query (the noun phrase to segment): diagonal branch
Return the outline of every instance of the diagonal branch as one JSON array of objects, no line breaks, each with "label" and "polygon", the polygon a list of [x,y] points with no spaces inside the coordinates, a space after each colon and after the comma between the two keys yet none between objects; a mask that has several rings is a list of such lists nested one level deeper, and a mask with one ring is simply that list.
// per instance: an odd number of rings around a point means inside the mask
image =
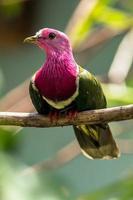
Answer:
[{"label": "diagonal branch", "polygon": [[[45,160],[41,162],[28,167],[25,169],[21,171],[21,175],[31,175],[34,173],[40,172],[41,171],[45,171],[54,170],[61,167],[74,159],[81,154],[81,150],[77,141],[78,140],[73,140],[72,142],[68,144],[63,148],[56,153],[53,157],[47,160]],[[132,154],[133,152],[133,140],[125,139],[117,139],[117,142],[120,148],[122,154]]]},{"label": "diagonal branch", "polygon": [[73,141],[57,152],[53,157],[49,159],[33,165],[32,166],[25,169],[20,173],[23,175],[29,175],[35,172],[39,172],[43,170],[54,170],[64,165],[74,159],[79,155],[80,155],[81,151],[81,150],[77,142],[77,140],[75,140]]},{"label": "diagonal branch", "polygon": [[[123,38],[118,48],[113,61],[111,65],[110,69],[108,73],[108,77],[110,81],[111,82],[119,84],[125,83],[124,82],[127,76],[131,66],[133,62],[133,29],[131,29]],[[119,77],[118,79],[118,75],[119,73]]]},{"label": "diagonal branch", "polygon": [[96,124],[106,122],[120,121],[123,120],[133,119],[133,104],[130,105],[117,107],[101,109],[88,111],[81,112],[76,115],[73,119],[70,119],[67,115],[63,115],[59,116],[58,120],[51,121],[51,119],[47,116],[40,115],[37,113],[28,113],[8,112],[1,112],[0,115],[0,125],[9,125],[27,127],[47,127],[66,126],[70,125],[89,124]]}]

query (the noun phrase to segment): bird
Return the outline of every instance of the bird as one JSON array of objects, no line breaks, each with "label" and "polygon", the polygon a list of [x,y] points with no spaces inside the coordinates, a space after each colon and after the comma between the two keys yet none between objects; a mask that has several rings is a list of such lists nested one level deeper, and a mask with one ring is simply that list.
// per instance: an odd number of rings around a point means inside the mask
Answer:
[{"label": "bird", "polygon": [[[32,43],[36,45],[43,50],[46,55],[46,57],[43,65],[35,72],[30,81],[29,88],[29,93],[33,104],[38,113],[44,115],[48,115],[56,113],[62,114],[63,113],[74,113],[89,110],[107,108],[107,102],[101,84],[97,78],[91,73],[77,64],[74,58],[70,41],[68,36],[64,33],[58,30],[50,28],[42,28],[32,36],[25,38],[24,42]],[[106,123],[101,123],[89,125],[86,124],[76,125],[73,126],[74,132],[82,152],[85,157],[92,159],[111,159],[118,158],[120,154],[119,149],[113,137],[112,133],[108,124]]]}]

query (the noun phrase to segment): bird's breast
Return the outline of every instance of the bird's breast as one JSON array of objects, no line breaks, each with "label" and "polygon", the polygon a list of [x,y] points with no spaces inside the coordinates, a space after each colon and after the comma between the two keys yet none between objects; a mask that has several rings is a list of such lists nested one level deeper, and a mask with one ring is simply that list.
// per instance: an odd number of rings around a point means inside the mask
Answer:
[{"label": "bird's breast", "polygon": [[46,71],[41,68],[36,74],[35,77],[35,85],[39,91],[42,96],[47,99],[49,99],[55,102],[63,101],[69,98],[74,95],[77,90],[78,85],[77,80],[77,76],[73,71],[61,70],[58,71],[54,70],[50,71]]}]

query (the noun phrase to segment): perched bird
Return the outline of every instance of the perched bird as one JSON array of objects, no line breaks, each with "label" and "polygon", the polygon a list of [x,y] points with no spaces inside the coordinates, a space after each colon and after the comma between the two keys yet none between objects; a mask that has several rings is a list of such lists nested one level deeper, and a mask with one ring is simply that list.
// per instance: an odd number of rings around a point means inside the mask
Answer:
[{"label": "perched bird", "polygon": [[[58,113],[88,110],[106,108],[106,99],[103,92],[102,88],[99,82],[94,75],[89,72],[78,65],[75,60],[73,56],[72,50],[69,39],[66,34],[57,30],[49,28],[43,28],[33,36],[29,37],[24,40],[26,42],[33,43],[40,47],[46,54],[46,59],[44,63],[40,69],[35,73],[30,82],[29,90],[31,99],[38,113],[43,114],[49,114],[52,112],[58,112]],[[117,158],[119,155],[119,151],[111,132],[109,125],[105,123],[93,125],[83,125],[73,126],[74,130],[76,136],[82,151],[84,155],[90,158],[95,159],[97,158],[102,159],[106,159]]]}]

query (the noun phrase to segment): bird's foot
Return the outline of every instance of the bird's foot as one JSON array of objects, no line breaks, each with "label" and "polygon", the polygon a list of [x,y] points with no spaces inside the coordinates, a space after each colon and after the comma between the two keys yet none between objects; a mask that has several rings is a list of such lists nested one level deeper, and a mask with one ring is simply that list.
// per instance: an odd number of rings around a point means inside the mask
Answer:
[{"label": "bird's foot", "polygon": [[49,114],[50,122],[53,123],[54,121],[56,124],[59,118],[59,112],[57,111],[51,111]]},{"label": "bird's foot", "polygon": [[69,120],[72,120],[76,118],[78,113],[76,110],[72,110],[68,111],[68,116]]}]

